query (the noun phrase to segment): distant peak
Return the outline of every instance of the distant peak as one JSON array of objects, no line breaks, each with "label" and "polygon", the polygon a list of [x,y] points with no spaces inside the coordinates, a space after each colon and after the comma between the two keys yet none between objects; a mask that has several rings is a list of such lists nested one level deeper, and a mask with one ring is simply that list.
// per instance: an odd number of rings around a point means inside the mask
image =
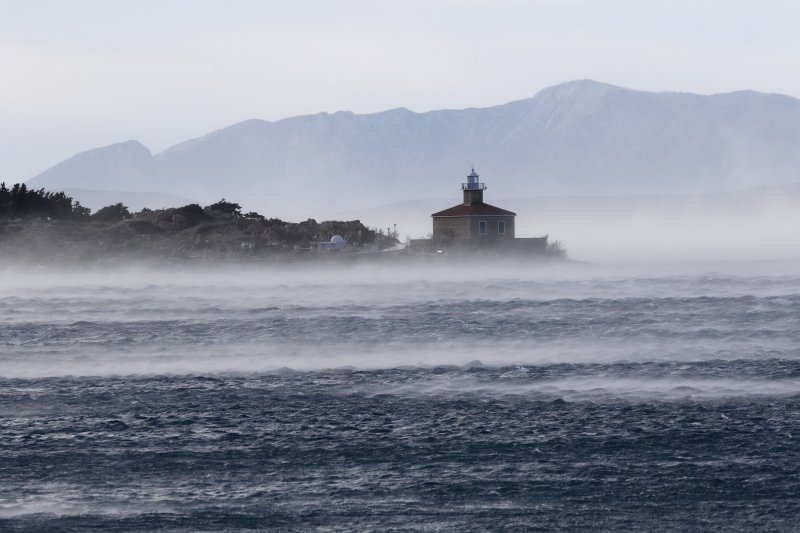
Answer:
[{"label": "distant peak", "polygon": [[[34,177],[29,181],[51,187],[82,186],[88,189],[105,189],[112,188],[128,179],[134,180],[152,166],[154,160],[150,150],[141,143],[135,140],[129,140],[89,150],[79,153],[68,159],[63,161]],[[114,185],[109,184],[114,181]]]},{"label": "distant peak", "polygon": [[252,130],[256,130],[270,124],[270,122],[261,119],[257,119],[247,119],[214,131],[206,136],[221,134],[225,134],[227,132],[238,132]]},{"label": "distant peak", "polygon": [[135,140],[129,140],[122,142],[116,143],[86,151],[78,154],[75,157],[87,154],[108,153],[122,153],[145,154],[151,156],[150,150],[140,142]]},{"label": "distant peak", "polygon": [[566,87],[589,88],[602,88],[621,89],[621,87],[611,84],[590,79],[582,79],[578,80],[573,80],[569,81],[556,85],[556,87]]},{"label": "distant peak", "polygon": [[234,124],[230,127],[243,127],[260,126],[266,124],[270,122],[262,119],[254,118],[250,118],[252,119],[247,119]]},{"label": "distant peak", "polygon": [[588,79],[570,81],[546,88],[541,90],[539,94],[555,93],[556,94],[576,94],[599,93],[604,93],[612,91],[629,91],[630,89]]}]

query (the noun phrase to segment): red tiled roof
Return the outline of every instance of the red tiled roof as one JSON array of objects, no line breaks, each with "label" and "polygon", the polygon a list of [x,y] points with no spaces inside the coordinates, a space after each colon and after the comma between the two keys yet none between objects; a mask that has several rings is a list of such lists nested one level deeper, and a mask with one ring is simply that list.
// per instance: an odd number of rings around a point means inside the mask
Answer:
[{"label": "red tiled roof", "polygon": [[484,203],[480,202],[470,205],[460,204],[445,210],[432,214],[431,217],[449,217],[472,216],[517,216],[514,212],[509,211]]}]

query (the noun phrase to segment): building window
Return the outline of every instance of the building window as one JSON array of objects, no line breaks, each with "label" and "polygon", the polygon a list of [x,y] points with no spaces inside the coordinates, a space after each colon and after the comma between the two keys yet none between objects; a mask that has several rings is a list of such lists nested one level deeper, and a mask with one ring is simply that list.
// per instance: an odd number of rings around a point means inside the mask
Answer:
[{"label": "building window", "polygon": [[479,221],[479,234],[484,236],[487,232],[487,225],[486,221]]},{"label": "building window", "polygon": [[506,231],[506,228],[505,221],[501,220],[497,222],[497,233],[500,235],[504,235]]}]

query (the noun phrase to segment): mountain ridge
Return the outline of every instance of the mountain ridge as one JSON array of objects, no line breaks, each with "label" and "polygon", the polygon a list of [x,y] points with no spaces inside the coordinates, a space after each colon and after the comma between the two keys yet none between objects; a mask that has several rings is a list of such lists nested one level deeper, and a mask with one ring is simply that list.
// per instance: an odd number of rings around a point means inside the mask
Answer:
[{"label": "mountain ridge", "polygon": [[785,95],[747,91],[703,95],[675,92],[644,92],[589,80],[575,80],[539,90],[533,97],[484,108],[444,109],[418,113],[401,107],[365,115],[342,111],[288,117],[273,122],[252,118],[176,144],[155,155],[134,140],[75,155],[28,181],[33,186],[155,191],[211,201],[225,195],[246,194],[255,207],[288,217],[293,207],[311,213],[343,202],[354,207],[385,204],[395,200],[449,194],[474,162],[491,187],[519,195],[610,194],[689,194],[800,182],[800,100]]}]

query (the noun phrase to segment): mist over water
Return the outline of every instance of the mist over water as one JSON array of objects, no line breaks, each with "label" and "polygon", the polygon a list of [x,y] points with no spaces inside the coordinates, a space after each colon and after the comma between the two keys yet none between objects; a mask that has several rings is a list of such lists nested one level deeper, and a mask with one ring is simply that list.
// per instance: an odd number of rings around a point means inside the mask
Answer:
[{"label": "mist over water", "polygon": [[370,369],[465,364],[477,360],[486,365],[669,361],[695,361],[709,359],[749,359],[774,349],[793,359],[799,301],[790,264],[769,265],[770,275],[749,274],[748,267],[728,265],[729,272],[670,272],[669,267],[650,275],[630,269],[543,265],[525,269],[502,263],[493,267],[445,265],[427,268],[311,268],[208,272],[129,271],[120,273],[64,274],[11,274],[0,288],[0,310],[3,351],[0,370],[7,377],[28,377],[239,372],[349,368]]},{"label": "mist over water", "polygon": [[[598,263],[659,264],[706,262],[800,261],[800,234],[795,230],[800,224],[800,189],[796,184],[698,195],[622,196],[503,197],[503,192],[493,193],[490,203],[517,213],[515,225],[517,237],[537,237],[548,235],[551,241],[560,241],[573,259]],[[422,237],[431,232],[430,218],[421,215],[435,212],[454,203],[456,199],[451,197],[392,204],[369,210],[330,213],[332,217],[360,218],[385,229],[395,223],[401,236]],[[496,187],[504,190],[502,180]]]},{"label": "mist over water", "polygon": [[799,525],[800,508],[788,488],[800,474],[795,436],[800,434],[800,264],[788,262],[621,265],[488,263],[477,265],[451,261],[425,266],[325,265],[272,268],[35,272],[7,269],[0,281],[0,448],[0,518],[8,528],[92,526],[105,529],[289,528],[464,528],[529,527],[687,528],[764,527],[787,530]]}]

